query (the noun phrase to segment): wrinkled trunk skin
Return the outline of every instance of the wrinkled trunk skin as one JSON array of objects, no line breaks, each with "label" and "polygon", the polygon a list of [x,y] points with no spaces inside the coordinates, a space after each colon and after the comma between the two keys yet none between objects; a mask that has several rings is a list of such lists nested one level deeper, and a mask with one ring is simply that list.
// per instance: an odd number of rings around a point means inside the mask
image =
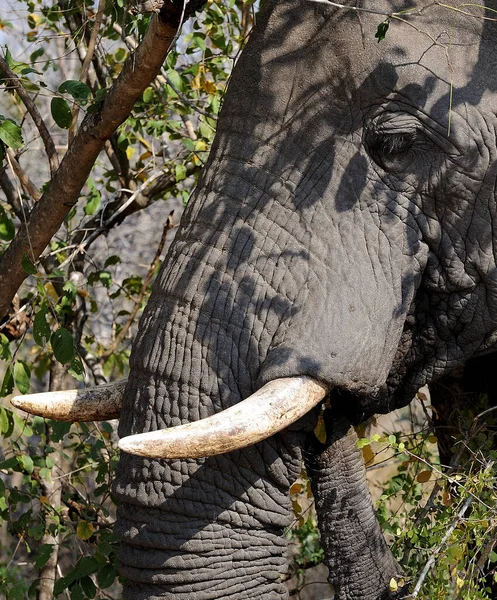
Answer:
[{"label": "wrinkled trunk skin", "polygon": [[329,569],[329,581],[334,587],[336,600],[389,600],[404,598],[408,590],[389,593],[390,578],[401,578],[402,572],[388,548],[379,526],[367,487],[366,474],[363,458],[356,445],[358,437],[347,418],[335,417],[327,421],[327,444],[319,449],[315,440],[311,441],[312,449],[306,461],[307,467],[311,480],[322,543],[325,553],[325,563]]}]

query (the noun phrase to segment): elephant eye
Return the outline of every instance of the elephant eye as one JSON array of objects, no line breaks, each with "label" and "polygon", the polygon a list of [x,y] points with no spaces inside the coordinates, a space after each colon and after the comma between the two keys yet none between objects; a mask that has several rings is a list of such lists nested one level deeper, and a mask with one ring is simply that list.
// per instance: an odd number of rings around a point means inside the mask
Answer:
[{"label": "elephant eye", "polygon": [[404,132],[395,132],[389,133],[374,131],[367,136],[366,143],[367,149],[370,155],[379,166],[387,171],[400,167],[404,164],[407,154],[415,142],[415,134]]}]

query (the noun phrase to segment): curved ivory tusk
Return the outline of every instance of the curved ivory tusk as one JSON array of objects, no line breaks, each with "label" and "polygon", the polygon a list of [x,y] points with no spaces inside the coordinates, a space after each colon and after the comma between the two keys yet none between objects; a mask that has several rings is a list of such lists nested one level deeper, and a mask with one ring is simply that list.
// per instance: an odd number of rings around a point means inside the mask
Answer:
[{"label": "curved ivory tusk", "polygon": [[62,421],[102,421],[119,418],[122,404],[126,380],[122,380],[117,382],[101,385],[97,387],[78,390],[59,391],[17,396],[11,400],[11,404],[15,407],[29,413],[51,419]]},{"label": "curved ivory tusk", "polygon": [[323,399],[329,391],[329,387],[313,378],[305,376],[278,379],[270,382],[245,400],[221,412],[201,420],[162,430],[133,435],[120,439],[119,448],[127,453],[153,458],[200,458],[232,451],[254,444],[265,439],[289,426],[303,416]]}]

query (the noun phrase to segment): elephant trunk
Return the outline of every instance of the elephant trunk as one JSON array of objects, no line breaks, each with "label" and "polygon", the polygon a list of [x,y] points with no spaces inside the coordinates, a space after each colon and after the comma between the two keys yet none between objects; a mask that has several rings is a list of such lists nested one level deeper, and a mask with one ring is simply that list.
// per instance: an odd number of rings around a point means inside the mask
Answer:
[{"label": "elephant trunk", "polygon": [[346,417],[335,417],[327,422],[328,441],[319,451],[313,439],[314,450],[307,459],[307,466],[311,481],[323,546],[325,550],[325,561],[330,571],[330,582],[335,588],[336,600],[391,600],[404,597],[405,591],[390,592],[389,585],[392,578],[402,578],[402,572],[387,546],[376,517],[371,498],[367,486],[364,462],[361,454],[357,447],[357,434]]}]

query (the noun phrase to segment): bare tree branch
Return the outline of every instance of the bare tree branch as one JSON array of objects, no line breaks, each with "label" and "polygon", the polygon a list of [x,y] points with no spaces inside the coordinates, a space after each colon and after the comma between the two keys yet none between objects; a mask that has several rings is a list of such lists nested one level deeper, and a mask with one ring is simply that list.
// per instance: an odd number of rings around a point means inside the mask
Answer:
[{"label": "bare tree branch", "polygon": [[11,70],[4,58],[0,56],[0,69],[4,76],[6,84],[15,89],[19,97],[25,106],[41,136],[47,155],[49,162],[51,175],[53,176],[59,165],[59,161],[55,145],[46,125],[29,93],[26,91],[17,75]]},{"label": "bare tree branch", "polygon": [[165,22],[159,17],[154,17],[136,52],[128,58],[121,73],[109,91],[99,109],[87,114],[67,152],[62,160],[59,168],[42,197],[32,210],[28,225],[21,227],[0,261],[0,288],[2,292],[0,299],[0,315],[5,315],[11,300],[26,276],[21,264],[22,256],[27,255],[31,261],[36,262],[72,207],[78,200],[80,192],[105,141],[128,116],[135,102],[158,73],[176,34],[178,22]]},{"label": "bare tree branch", "polygon": [[[59,268],[69,263],[83,250],[87,251],[91,244],[101,235],[107,233],[110,229],[119,225],[127,217],[150,205],[177,184],[175,174],[169,170],[165,170],[152,176],[133,192],[131,196],[125,198],[121,196],[101,209],[90,221],[84,224],[83,229],[77,232],[70,247],[77,250],[65,260]],[[200,166],[189,164],[187,165],[186,178],[201,170]],[[109,216],[104,220],[105,214]]]}]

